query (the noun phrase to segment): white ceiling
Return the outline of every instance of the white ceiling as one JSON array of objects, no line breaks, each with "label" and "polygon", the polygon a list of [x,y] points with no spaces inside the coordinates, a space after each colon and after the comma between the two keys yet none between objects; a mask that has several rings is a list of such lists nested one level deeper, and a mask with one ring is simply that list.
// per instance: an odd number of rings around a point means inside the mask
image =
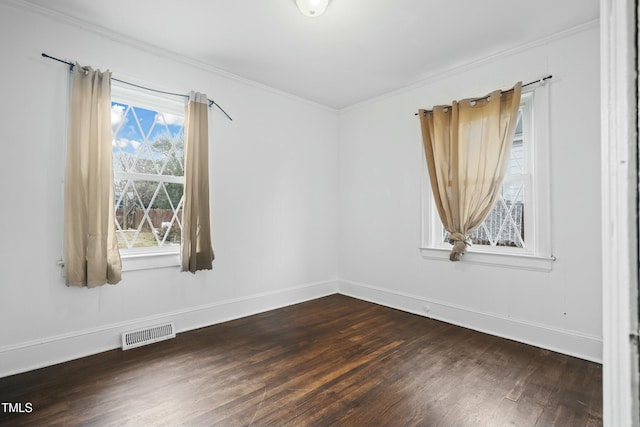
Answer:
[{"label": "white ceiling", "polygon": [[80,0],[25,0],[119,34],[199,61],[231,73],[333,108],[339,109],[415,83],[439,71],[486,57],[597,19],[600,0],[331,0],[326,14],[311,19],[301,14],[292,0],[110,0],[106,2]]}]

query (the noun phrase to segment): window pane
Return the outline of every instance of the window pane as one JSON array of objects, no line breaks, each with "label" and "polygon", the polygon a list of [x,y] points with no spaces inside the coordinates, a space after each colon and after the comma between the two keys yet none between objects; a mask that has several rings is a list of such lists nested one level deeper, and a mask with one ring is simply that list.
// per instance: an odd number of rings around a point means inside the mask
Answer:
[{"label": "window pane", "polygon": [[514,134],[516,139],[522,136],[523,132],[523,112],[521,107],[518,112],[516,126]]},{"label": "window pane", "polygon": [[181,208],[183,194],[184,186],[183,184],[171,183],[165,183],[164,186],[166,190],[172,209],[177,209]]},{"label": "window pane", "polygon": [[160,183],[160,190],[148,212],[148,216],[153,227],[154,232],[161,246],[180,245],[181,233],[180,221],[178,221],[176,212],[172,206],[169,196],[164,185]]},{"label": "window pane", "polygon": [[112,129],[113,136],[112,147],[114,170],[115,172],[122,171],[129,171],[135,160],[135,155],[142,141],[142,137],[139,131],[136,127],[131,128],[127,128],[127,119],[130,115],[130,108],[127,104],[112,103],[111,113]]},{"label": "window pane", "polygon": [[507,177],[511,176],[524,174],[526,171],[525,169],[526,161],[524,145],[522,140],[514,140],[512,144],[509,160],[505,176]]},{"label": "window pane", "polygon": [[114,179],[115,189],[114,193],[116,206],[115,210],[116,232],[118,240],[118,244],[120,248],[130,248],[140,221],[136,222],[136,207],[135,196],[133,188],[127,180]]},{"label": "window pane", "polygon": [[184,142],[183,117],[171,114],[159,112],[113,101],[111,114],[113,135],[112,151],[113,155],[115,202],[115,218],[119,247],[128,249],[144,247],[155,247],[176,246],[180,244],[182,227],[181,215],[184,184],[174,177],[184,177]]}]

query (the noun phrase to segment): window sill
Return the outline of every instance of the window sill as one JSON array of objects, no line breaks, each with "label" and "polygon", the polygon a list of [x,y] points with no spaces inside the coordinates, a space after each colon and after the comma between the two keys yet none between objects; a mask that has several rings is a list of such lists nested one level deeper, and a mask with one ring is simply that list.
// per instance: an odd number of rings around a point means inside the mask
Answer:
[{"label": "window sill", "polygon": [[[544,257],[521,254],[516,254],[489,252],[474,251],[473,249],[469,249],[463,256],[461,263],[508,268],[528,270],[532,271],[551,272],[556,257]],[[426,259],[451,262],[449,258],[450,249],[442,248],[420,248],[421,256]]]},{"label": "window sill", "polygon": [[145,252],[143,253],[121,253],[122,267],[122,271],[131,271],[180,266],[181,262],[180,257],[180,252]]}]

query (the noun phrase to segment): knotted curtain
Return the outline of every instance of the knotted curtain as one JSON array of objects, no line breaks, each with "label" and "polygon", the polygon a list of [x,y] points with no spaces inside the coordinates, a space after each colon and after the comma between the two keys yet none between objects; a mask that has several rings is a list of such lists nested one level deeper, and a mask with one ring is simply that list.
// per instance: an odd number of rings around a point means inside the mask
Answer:
[{"label": "knotted curtain", "polygon": [[450,261],[459,261],[470,244],[469,236],[478,228],[489,214],[501,190],[514,135],[521,94],[520,81],[509,91],[496,90],[484,98],[455,101],[449,106],[437,106],[430,110],[419,110],[424,148],[432,191],[439,216],[453,246],[450,255]]}]

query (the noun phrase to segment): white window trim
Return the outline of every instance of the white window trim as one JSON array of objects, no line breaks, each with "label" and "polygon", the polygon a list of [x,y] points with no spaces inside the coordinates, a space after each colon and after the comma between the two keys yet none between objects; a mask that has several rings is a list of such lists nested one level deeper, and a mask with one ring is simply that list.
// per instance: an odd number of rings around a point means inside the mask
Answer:
[{"label": "white window trim", "polygon": [[[152,248],[120,249],[120,254],[122,262],[122,271],[131,271],[181,266],[181,256],[179,247],[154,247]],[[112,81],[111,96],[113,101],[150,109],[155,111],[161,108],[164,112],[179,115],[185,115],[184,102],[164,96],[160,96],[145,90],[131,87],[131,86]]]},{"label": "white window trim", "polygon": [[[526,222],[525,236],[534,236],[527,240],[528,249],[472,245],[463,256],[462,262],[473,264],[540,271],[551,271],[556,258],[552,255],[551,236],[551,207],[550,164],[549,145],[550,141],[549,122],[549,88],[547,83],[530,88],[524,88],[522,95],[523,99],[530,98],[531,127],[524,130],[532,144],[527,144],[530,155],[527,163],[532,177],[530,197],[531,202],[526,204],[533,209],[526,211],[533,219]],[[436,210],[430,187],[428,171],[423,153],[422,161],[421,198],[421,222],[422,238],[420,251],[423,258],[450,262],[449,257],[451,246],[438,240],[442,234],[442,225]]]}]

